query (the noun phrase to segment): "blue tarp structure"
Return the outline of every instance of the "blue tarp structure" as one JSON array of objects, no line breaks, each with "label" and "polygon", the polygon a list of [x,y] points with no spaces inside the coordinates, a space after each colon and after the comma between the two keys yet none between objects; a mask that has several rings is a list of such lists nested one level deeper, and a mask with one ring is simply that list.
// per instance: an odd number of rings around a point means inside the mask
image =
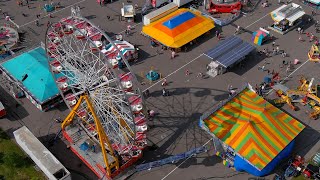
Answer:
[{"label": "blue tarp structure", "polygon": [[251,43],[245,42],[240,38],[236,36],[232,36],[221,42],[215,47],[204,53],[207,56],[211,59],[216,61],[221,65],[226,68],[231,67],[234,63],[238,62],[255,49],[255,47],[250,44]]},{"label": "blue tarp structure", "polygon": [[[15,57],[1,64],[2,68],[11,76],[17,81],[21,82],[25,89],[25,91],[29,92],[31,96],[35,97],[36,101],[41,104],[58,95],[59,95],[59,90],[51,73],[49,69],[49,62],[48,64],[46,53],[44,49],[40,47],[32,50]],[[55,74],[56,78],[62,77],[62,74]]]}]

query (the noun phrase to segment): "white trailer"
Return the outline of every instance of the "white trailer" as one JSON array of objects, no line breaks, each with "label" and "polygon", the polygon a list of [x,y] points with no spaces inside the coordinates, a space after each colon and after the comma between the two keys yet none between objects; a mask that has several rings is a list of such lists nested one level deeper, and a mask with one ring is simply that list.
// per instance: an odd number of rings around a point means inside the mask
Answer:
[{"label": "white trailer", "polygon": [[177,4],[179,8],[180,7],[184,5],[193,1],[194,0],[173,0],[173,3]]},{"label": "white trailer", "polygon": [[134,16],[136,15],[134,6],[132,5],[124,5],[123,3],[123,7],[121,9],[121,13],[122,17],[128,19],[129,22],[129,19],[134,20]]},{"label": "white trailer", "polygon": [[19,129],[13,132],[15,138],[20,147],[25,151],[50,180],[71,180],[71,176],[70,173],[58,160],[30,131],[26,126],[24,126]]},{"label": "white trailer", "polygon": [[175,3],[171,3],[158,9],[148,14],[143,17],[143,21],[144,25],[148,25],[153,22],[173,12],[177,10],[178,8],[178,7]]}]

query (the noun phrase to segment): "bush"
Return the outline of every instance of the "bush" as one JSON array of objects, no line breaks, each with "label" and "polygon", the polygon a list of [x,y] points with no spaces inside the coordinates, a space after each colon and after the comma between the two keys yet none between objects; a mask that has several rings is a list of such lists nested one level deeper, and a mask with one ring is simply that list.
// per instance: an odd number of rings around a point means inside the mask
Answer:
[{"label": "bush", "polygon": [[[3,162],[4,153],[0,152],[0,164],[4,163]],[[0,179],[1,180],[1,177]]]},{"label": "bush", "polygon": [[9,139],[9,137],[5,132],[0,129],[0,142],[4,139]]},{"label": "bush", "polygon": [[23,156],[20,155],[15,152],[11,152],[9,153],[4,155],[4,157],[2,159],[5,165],[7,165],[9,167],[23,167],[25,165],[25,161]]}]

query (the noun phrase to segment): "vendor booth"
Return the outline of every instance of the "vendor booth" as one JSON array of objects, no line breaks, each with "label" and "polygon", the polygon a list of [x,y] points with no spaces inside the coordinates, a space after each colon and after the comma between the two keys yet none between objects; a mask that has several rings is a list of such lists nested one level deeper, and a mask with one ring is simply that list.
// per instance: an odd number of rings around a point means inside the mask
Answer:
[{"label": "vendor booth", "polygon": [[128,21],[129,22],[133,22],[136,14],[135,9],[133,5],[124,5],[123,3],[123,7],[121,9],[121,13],[122,17]]},{"label": "vendor booth", "polygon": [[149,25],[143,27],[143,33],[157,41],[161,43],[162,45],[173,48],[179,48],[214,28],[214,21],[204,16],[202,16],[200,12],[193,11],[188,9],[183,8],[177,10],[162,18],[154,22]]},{"label": "vendor booth", "polygon": [[266,30],[262,28],[258,28],[260,29],[256,31],[252,34],[252,42],[255,44],[260,46],[265,42],[270,39],[270,35],[269,31]]},{"label": "vendor booth", "polygon": [[281,161],[290,155],[294,147],[294,140],[305,127],[304,125],[289,115],[277,108],[261,97],[257,95],[249,84],[236,92],[226,101],[213,108],[211,112],[203,115],[200,119],[199,126],[212,136],[216,155],[220,156],[226,166],[231,167],[238,171],[245,171],[255,176],[264,176],[270,174]]},{"label": "vendor booth", "polygon": [[249,43],[244,41],[240,38],[236,36],[232,36],[219,43],[213,48],[204,53],[204,55],[208,57],[211,61],[208,65],[207,68],[207,74],[212,77],[222,74],[227,71],[227,69],[232,67],[237,64],[241,63],[246,57],[246,56],[256,49],[256,48]]},{"label": "vendor booth", "polygon": [[287,5],[283,5],[270,13],[271,17],[274,21],[274,24],[268,27],[268,28],[277,32],[281,34],[285,34],[286,33],[295,27],[302,23],[302,17],[305,13],[301,6],[297,4],[293,3],[291,3]]},{"label": "vendor booth", "polygon": [[117,54],[117,48],[116,50],[115,46],[119,49],[121,53],[126,59],[129,63],[130,62],[138,59],[138,49],[133,46],[133,45],[126,41],[117,41],[119,40],[112,42],[116,45],[114,46],[111,44],[106,45],[101,51],[103,53],[108,57],[109,61],[113,68],[120,68],[120,69],[125,67],[125,65],[122,60],[121,56],[118,52]]}]

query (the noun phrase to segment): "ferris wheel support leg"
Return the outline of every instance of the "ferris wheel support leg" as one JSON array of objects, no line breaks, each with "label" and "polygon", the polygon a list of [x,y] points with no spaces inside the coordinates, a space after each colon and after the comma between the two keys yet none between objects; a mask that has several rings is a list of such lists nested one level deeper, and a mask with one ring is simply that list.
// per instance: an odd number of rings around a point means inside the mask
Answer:
[{"label": "ferris wheel support leg", "polygon": [[[88,106],[89,111],[92,113],[94,121],[95,121],[97,131],[99,136],[99,140],[101,148],[102,153],[104,158],[105,166],[106,164],[107,175],[110,176],[111,176],[112,173],[111,170],[114,166],[115,167],[117,171],[120,167],[119,166],[119,161],[117,157],[116,157],[110,142],[107,136],[106,135],[101,123],[96,114],[88,96],[87,95],[83,95],[85,96],[82,96],[86,102]],[[113,163],[109,164],[107,153],[105,146],[105,144],[107,144],[109,153],[113,158],[115,161],[115,163]]]},{"label": "ferris wheel support leg", "polygon": [[78,101],[77,103],[65,119],[62,123],[61,126],[62,129],[65,129],[65,127],[71,124],[73,120],[75,115],[77,114],[76,111],[79,107],[83,99],[83,96],[81,96]]}]

